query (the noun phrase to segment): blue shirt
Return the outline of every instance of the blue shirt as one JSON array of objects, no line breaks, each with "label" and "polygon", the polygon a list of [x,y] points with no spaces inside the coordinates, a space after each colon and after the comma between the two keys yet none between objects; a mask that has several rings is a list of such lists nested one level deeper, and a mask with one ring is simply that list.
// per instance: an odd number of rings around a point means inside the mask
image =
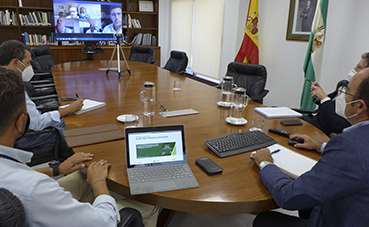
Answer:
[{"label": "blue shirt", "polygon": [[54,124],[56,124],[60,122],[60,115],[59,111],[51,111],[41,114],[39,110],[37,110],[35,103],[31,100],[27,93],[25,92],[27,111],[30,118],[30,124],[29,129],[36,131],[40,131]]},{"label": "blue shirt", "polygon": [[118,208],[114,199],[108,195],[101,195],[97,197],[92,205],[88,203],[82,203],[74,199],[70,193],[63,190],[55,180],[44,174],[38,172],[24,164],[30,161],[33,154],[28,152],[0,145],[0,153],[20,161],[18,162],[5,158],[0,158],[0,187],[7,189],[20,199],[24,207],[28,226],[51,226],[55,227],[78,226],[106,226],[116,227],[120,217]]}]

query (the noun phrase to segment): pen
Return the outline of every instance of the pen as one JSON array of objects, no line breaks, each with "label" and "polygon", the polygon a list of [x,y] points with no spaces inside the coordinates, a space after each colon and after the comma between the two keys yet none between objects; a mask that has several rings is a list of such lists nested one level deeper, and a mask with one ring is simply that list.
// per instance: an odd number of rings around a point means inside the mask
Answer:
[{"label": "pen", "polygon": [[77,93],[76,92],[76,96],[79,100],[79,97]]},{"label": "pen", "polygon": [[[313,84],[313,81],[309,80],[311,79],[305,78],[306,80],[312,84]],[[321,87],[318,85],[318,84],[314,86],[316,86]]]},{"label": "pen", "polygon": [[[280,149],[275,150],[270,152],[271,155],[276,153],[280,151]],[[251,153],[250,156],[253,160],[254,157],[252,156],[257,152],[255,151]]]}]

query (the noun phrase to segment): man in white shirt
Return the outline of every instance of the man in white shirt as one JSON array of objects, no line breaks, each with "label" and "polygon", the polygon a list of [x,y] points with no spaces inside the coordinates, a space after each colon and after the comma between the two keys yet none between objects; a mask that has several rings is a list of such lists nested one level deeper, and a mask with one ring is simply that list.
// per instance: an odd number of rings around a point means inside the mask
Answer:
[{"label": "man in white shirt", "polygon": [[112,6],[110,10],[110,17],[112,21],[112,23],[104,27],[102,33],[113,33],[122,34],[122,9],[118,6]]},{"label": "man in white shirt", "polygon": [[77,8],[72,6],[71,8],[70,6],[69,13],[70,15],[65,18],[70,18],[77,19],[78,17]]},{"label": "man in white shirt", "polygon": [[70,28],[66,27],[65,28],[66,23],[64,18],[58,18],[57,21],[56,28],[56,32],[59,33],[72,33],[72,30]]},{"label": "man in white shirt", "polygon": [[143,217],[144,226],[155,227],[159,208],[125,198],[116,202],[109,192],[106,182],[108,171],[111,164],[104,160],[93,162],[88,166],[87,175],[80,170],[86,166],[80,163],[93,160],[93,154],[79,153],[72,156],[58,166],[58,172],[66,176],[56,181],[49,177],[55,175],[55,169],[50,167],[41,169],[36,171],[24,164],[31,161],[32,153],[13,148],[14,141],[20,138],[26,131],[28,127],[28,117],[26,106],[24,87],[21,79],[14,71],[0,67],[0,180],[0,187],[11,191],[23,204],[25,211],[27,226],[97,226],[108,226],[115,227],[120,220],[119,209],[126,207],[131,207],[139,210]]},{"label": "man in white shirt", "polygon": [[[83,105],[83,99],[78,99],[65,108],[53,111],[46,112],[42,114],[36,108],[36,106],[25,91],[27,110],[30,120],[30,124],[29,129],[35,131],[40,131],[48,127],[54,127],[61,131],[66,129],[64,122],[62,118],[81,109]],[[31,64],[32,59],[31,56],[30,48],[20,41],[14,40],[10,40],[0,44],[0,65],[5,68],[10,69],[17,73],[18,75],[23,77],[23,80],[30,80],[32,76],[25,75],[26,68],[32,67]],[[22,149],[29,149],[46,144],[50,144],[55,142],[55,137],[52,133],[39,136],[26,137],[16,142],[16,147]]]}]

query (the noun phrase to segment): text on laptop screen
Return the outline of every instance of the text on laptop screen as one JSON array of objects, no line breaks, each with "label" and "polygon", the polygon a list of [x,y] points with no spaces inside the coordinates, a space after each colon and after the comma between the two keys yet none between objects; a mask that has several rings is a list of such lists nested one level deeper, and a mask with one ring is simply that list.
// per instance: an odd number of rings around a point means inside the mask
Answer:
[{"label": "text on laptop screen", "polygon": [[151,164],[168,163],[176,161],[184,161],[182,134],[181,130],[174,130],[172,131],[143,132],[132,133],[128,134],[128,138],[129,160],[130,166],[134,165]]}]

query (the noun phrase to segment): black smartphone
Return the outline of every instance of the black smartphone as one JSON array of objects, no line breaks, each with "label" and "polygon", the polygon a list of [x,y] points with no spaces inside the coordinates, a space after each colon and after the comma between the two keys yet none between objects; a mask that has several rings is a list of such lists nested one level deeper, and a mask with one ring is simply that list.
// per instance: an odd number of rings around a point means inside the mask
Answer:
[{"label": "black smartphone", "polygon": [[61,101],[74,101],[78,99],[77,97],[73,97],[69,98],[61,98]]},{"label": "black smartphone", "polygon": [[211,175],[219,174],[223,172],[223,169],[207,157],[203,157],[196,160],[195,163],[201,167],[204,171],[208,173],[208,175],[213,176]]},{"label": "black smartphone", "polygon": [[283,120],[285,121],[280,121],[281,124],[285,126],[294,126],[303,125],[303,123],[297,120]]}]

